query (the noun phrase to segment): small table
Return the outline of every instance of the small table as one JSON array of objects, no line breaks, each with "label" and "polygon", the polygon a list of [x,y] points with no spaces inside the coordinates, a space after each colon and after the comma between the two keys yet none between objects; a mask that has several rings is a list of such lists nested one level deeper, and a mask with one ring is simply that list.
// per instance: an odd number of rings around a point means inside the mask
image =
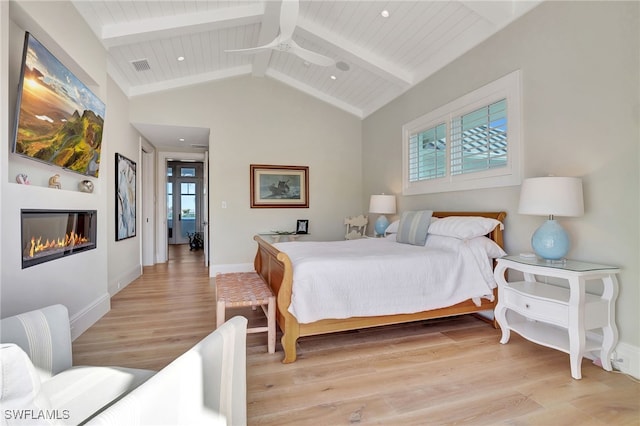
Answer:
[{"label": "small table", "polygon": [[[616,274],[621,271],[617,267],[570,260],[555,262],[517,256],[508,256],[498,259],[494,274],[498,284],[499,300],[494,312],[502,331],[500,343],[505,344],[509,341],[511,330],[536,343],[562,351],[569,354],[572,378],[581,379],[581,360],[587,352],[598,351],[603,368],[608,371],[612,371],[611,356],[618,339],[618,332],[615,322],[615,303],[618,293],[618,285]],[[604,287],[601,295],[587,293],[585,287],[588,280],[601,280]],[[554,285],[542,282],[537,276],[544,276],[568,280],[569,288]],[[524,281],[506,282],[505,272],[508,268],[524,273]],[[586,331],[602,328],[603,337],[601,342],[586,335]]]},{"label": "small table", "polygon": [[296,241],[302,236],[308,235],[310,234],[305,234],[293,233],[289,234],[279,233],[259,233],[258,235],[262,236],[266,236],[272,238],[272,242],[276,243],[281,242],[282,238],[286,238],[285,242],[286,241]]}]

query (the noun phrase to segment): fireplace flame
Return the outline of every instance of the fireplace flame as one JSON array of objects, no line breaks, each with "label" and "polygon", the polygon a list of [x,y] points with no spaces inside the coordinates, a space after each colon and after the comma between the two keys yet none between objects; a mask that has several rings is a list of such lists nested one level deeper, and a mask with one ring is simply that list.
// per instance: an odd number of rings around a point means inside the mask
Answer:
[{"label": "fireplace flame", "polygon": [[62,238],[52,239],[53,240],[46,239],[43,243],[41,236],[37,238],[31,236],[29,253],[29,257],[32,258],[37,254],[51,249],[60,248],[71,247],[89,242],[89,239],[72,231]]}]

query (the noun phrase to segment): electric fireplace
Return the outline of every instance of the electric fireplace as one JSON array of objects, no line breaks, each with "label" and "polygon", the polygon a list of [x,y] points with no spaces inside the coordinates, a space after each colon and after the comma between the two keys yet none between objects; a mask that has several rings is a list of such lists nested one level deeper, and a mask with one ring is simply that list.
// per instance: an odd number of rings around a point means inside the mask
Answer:
[{"label": "electric fireplace", "polygon": [[97,210],[82,211],[74,210],[31,210],[21,209],[22,259],[22,269],[78,253],[96,248]]}]

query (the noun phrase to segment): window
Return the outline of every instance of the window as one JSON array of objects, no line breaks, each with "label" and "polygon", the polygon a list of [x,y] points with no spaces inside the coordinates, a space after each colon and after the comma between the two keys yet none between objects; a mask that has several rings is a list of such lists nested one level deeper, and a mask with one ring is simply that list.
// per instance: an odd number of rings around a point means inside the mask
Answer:
[{"label": "window", "polygon": [[403,126],[403,194],[409,195],[515,185],[521,184],[520,114],[520,72],[516,71],[500,79],[443,106]]}]

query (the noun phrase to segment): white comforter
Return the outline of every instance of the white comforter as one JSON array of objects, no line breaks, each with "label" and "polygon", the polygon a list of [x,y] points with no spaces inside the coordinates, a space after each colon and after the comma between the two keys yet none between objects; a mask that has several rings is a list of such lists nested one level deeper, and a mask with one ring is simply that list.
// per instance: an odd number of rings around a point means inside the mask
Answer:
[{"label": "white comforter", "polygon": [[292,301],[288,309],[300,323],[308,323],[323,319],[410,313],[450,306],[468,299],[473,299],[478,303],[480,297],[493,298],[492,290],[496,285],[487,261],[481,262],[482,253],[475,253],[462,241],[453,249],[435,249],[398,243],[391,239],[379,238],[329,242],[287,242],[274,245],[289,256],[293,265],[293,278]]}]

